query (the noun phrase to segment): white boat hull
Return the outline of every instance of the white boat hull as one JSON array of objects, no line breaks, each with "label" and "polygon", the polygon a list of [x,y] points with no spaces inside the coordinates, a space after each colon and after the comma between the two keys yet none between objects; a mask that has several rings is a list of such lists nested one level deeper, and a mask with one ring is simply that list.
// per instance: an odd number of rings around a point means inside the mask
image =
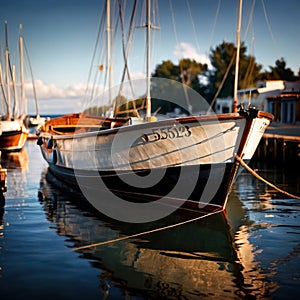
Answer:
[{"label": "white boat hull", "polygon": [[199,203],[207,207],[224,209],[230,189],[238,168],[238,164],[235,159],[235,153],[247,160],[251,159],[262,136],[272,117],[268,114],[251,117],[244,117],[238,114],[226,114],[228,115],[188,117],[134,125],[127,124],[122,127],[82,132],[82,128],[88,128],[85,122],[81,124],[79,120],[76,126],[79,133],[67,134],[54,134],[55,124],[51,125],[49,130],[41,130],[38,142],[40,144],[42,153],[52,172],[57,176],[70,184],[77,184],[82,189],[93,189],[95,196],[104,187],[118,195],[123,194],[127,196],[139,198],[142,203],[141,196],[146,197],[148,201],[162,197],[184,200],[185,204]]}]

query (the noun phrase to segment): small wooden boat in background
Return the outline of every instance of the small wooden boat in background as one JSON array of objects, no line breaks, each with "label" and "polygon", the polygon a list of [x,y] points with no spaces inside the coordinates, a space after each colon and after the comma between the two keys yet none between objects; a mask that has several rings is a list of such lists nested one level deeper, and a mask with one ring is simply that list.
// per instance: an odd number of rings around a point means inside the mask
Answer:
[{"label": "small wooden boat in background", "polygon": [[6,49],[5,50],[5,81],[4,83],[1,64],[0,65],[0,81],[2,98],[1,101],[0,136],[0,151],[19,151],[23,148],[28,136],[28,131],[24,124],[24,121],[27,111],[25,98],[24,81],[23,52],[23,38],[21,34],[19,38],[20,56],[20,100],[17,88],[15,65],[11,66],[8,44],[7,22],[5,22]]}]

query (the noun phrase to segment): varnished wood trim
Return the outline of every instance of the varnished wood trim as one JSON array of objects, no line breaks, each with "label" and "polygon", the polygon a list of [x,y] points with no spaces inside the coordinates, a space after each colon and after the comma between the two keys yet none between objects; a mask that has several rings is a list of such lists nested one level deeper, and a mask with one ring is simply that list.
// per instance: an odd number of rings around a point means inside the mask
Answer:
[{"label": "varnished wood trim", "polygon": [[270,113],[262,111],[259,111],[257,117],[260,118],[266,118],[270,120],[272,122],[274,120],[274,116]]}]

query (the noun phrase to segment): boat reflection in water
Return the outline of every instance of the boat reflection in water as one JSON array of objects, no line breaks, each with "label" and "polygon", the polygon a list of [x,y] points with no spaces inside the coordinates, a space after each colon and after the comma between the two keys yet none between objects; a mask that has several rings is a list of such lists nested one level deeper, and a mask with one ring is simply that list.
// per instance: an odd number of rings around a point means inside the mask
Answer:
[{"label": "boat reflection in water", "polygon": [[149,299],[197,299],[201,296],[235,298],[243,298],[248,296],[263,297],[269,294],[270,282],[266,283],[266,276],[254,261],[253,247],[247,239],[246,223],[244,211],[239,200],[235,198],[229,201],[227,216],[222,212],[184,225],[105,245],[92,247],[78,250],[77,248],[86,245],[119,238],[181,222],[197,216],[198,212],[179,211],[159,221],[142,224],[133,224],[117,222],[100,215],[85,200],[82,195],[69,189],[51,175],[50,171],[46,171],[42,174],[38,198],[46,211],[47,219],[54,223],[58,235],[67,237],[73,244],[74,249],[80,253],[80,257],[89,259],[92,266],[100,269],[99,282],[99,287],[105,298],[114,293],[113,289],[118,289],[123,294],[129,296],[140,296]]},{"label": "boat reflection in water", "polygon": [[7,171],[7,182],[8,186],[6,194],[6,205],[23,205],[25,200],[24,199],[25,192],[27,185],[27,176],[26,174],[29,169],[28,164],[28,153],[26,147],[17,152],[3,152],[1,156],[1,164]]},{"label": "boat reflection in water", "polygon": [[7,169],[22,169],[23,171],[27,171],[28,169],[28,155],[27,150],[28,149],[24,148],[18,152],[3,152],[1,156],[1,165]]}]

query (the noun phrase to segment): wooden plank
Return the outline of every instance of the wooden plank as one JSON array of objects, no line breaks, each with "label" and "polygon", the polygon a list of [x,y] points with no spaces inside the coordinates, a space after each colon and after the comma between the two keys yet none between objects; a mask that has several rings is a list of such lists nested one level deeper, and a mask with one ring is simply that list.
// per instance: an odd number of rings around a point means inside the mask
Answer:
[{"label": "wooden plank", "polygon": [[275,134],[265,133],[263,136],[263,138],[269,139],[268,138],[278,139],[282,139],[286,141],[293,142],[300,142],[300,136],[293,136],[285,135]]}]

